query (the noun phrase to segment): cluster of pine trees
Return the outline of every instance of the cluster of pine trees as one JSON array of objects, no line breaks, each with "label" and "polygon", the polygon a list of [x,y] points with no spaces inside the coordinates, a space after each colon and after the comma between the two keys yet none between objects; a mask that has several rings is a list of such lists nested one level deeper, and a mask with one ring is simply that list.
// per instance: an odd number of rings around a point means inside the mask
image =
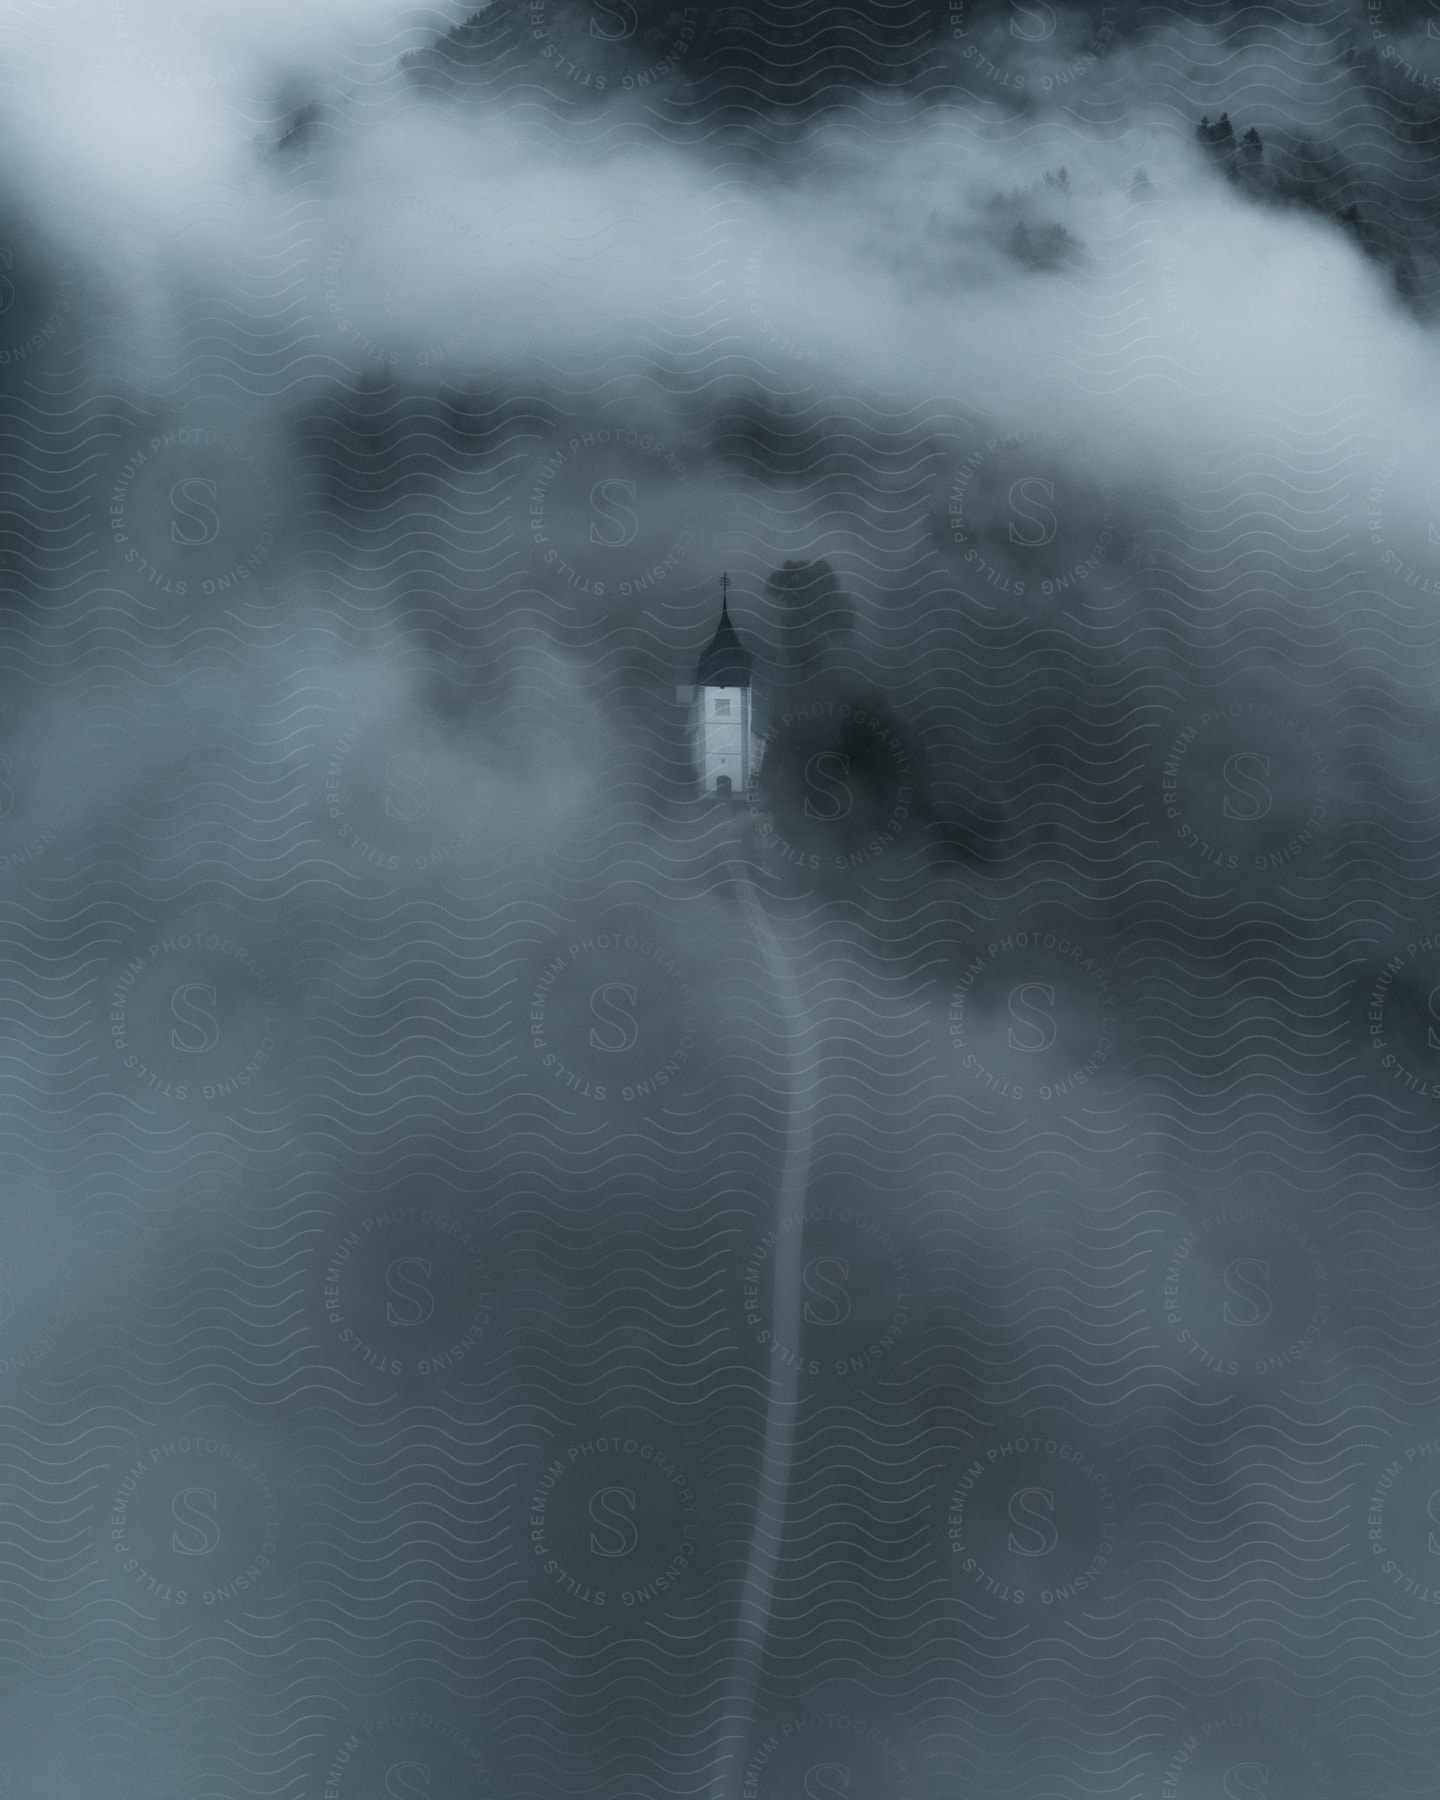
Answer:
[{"label": "cluster of pine trees", "polygon": [[1196,139],[1214,159],[1228,179],[1257,201],[1297,206],[1341,225],[1370,258],[1387,270],[1400,296],[1415,303],[1421,294],[1415,263],[1405,242],[1363,211],[1354,196],[1357,183],[1341,161],[1304,135],[1283,146],[1282,154],[1267,159],[1265,143],[1255,126],[1238,135],[1226,111],[1215,121],[1204,115],[1196,128]]},{"label": "cluster of pine trees", "polygon": [[570,0],[493,0],[427,48],[402,59],[411,76],[444,89],[475,75],[512,74],[527,82],[565,87],[583,72],[597,95],[629,86],[665,86],[672,105],[697,90],[708,118],[735,108],[751,115],[758,103],[808,113],[841,104],[859,88],[907,86],[922,72],[941,44],[931,22],[906,5],[833,6],[826,0],[804,0],[792,5],[713,4],[713,0],[606,0],[593,7]]}]

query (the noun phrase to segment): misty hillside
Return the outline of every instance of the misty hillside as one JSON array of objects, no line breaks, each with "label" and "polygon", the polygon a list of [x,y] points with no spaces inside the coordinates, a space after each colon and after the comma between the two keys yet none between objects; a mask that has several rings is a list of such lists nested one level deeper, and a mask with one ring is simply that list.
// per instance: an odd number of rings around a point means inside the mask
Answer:
[{"label": "misty hillside", "polygon": [[0,1431],[0,1800],[1299,1800],[1428,1800],[1434,1791],[1440,1128],[1440,419],[1440,36],[1413,0],[1309,0],[1290,8],[987,0],[692,6],[642,0],[296,0],[23,0],[0,16],[0,981]]}]

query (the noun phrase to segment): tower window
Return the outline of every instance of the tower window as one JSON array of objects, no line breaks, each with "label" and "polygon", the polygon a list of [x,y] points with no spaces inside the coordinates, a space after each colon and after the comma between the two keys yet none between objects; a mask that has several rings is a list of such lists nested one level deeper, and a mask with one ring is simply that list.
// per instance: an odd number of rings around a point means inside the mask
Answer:
[{"label": "tower window", "polygon": [[731,703],[729,697],[717,697],[714,704],[715,716],[726,716],[730,715]]}]

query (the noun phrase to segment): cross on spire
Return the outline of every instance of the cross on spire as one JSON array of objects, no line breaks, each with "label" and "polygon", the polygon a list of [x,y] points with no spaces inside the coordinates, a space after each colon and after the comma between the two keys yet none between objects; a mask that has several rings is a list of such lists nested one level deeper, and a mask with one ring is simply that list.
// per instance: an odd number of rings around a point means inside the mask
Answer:
[{"label": "cross on spire", "polygon": [[749,687],[751,678],[751,656],[739,641],[728,615],[728,571],[722,575],[722,614],[713,639],[700,659],[696,676],[696,686]]}]

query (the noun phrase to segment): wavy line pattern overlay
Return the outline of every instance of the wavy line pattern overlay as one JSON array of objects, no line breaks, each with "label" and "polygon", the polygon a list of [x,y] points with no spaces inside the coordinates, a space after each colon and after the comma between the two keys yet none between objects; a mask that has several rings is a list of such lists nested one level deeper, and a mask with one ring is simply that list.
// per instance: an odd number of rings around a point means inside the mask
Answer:
[{"label": "wavy line pattern overlay", "polygon": [[13,1],[0,17],[0,1155],[0,1800],[1431,1800],[1440,1745],[1440,427],[1440,15],[1427,0],[867,0],[719,6],[673,0]]}]

